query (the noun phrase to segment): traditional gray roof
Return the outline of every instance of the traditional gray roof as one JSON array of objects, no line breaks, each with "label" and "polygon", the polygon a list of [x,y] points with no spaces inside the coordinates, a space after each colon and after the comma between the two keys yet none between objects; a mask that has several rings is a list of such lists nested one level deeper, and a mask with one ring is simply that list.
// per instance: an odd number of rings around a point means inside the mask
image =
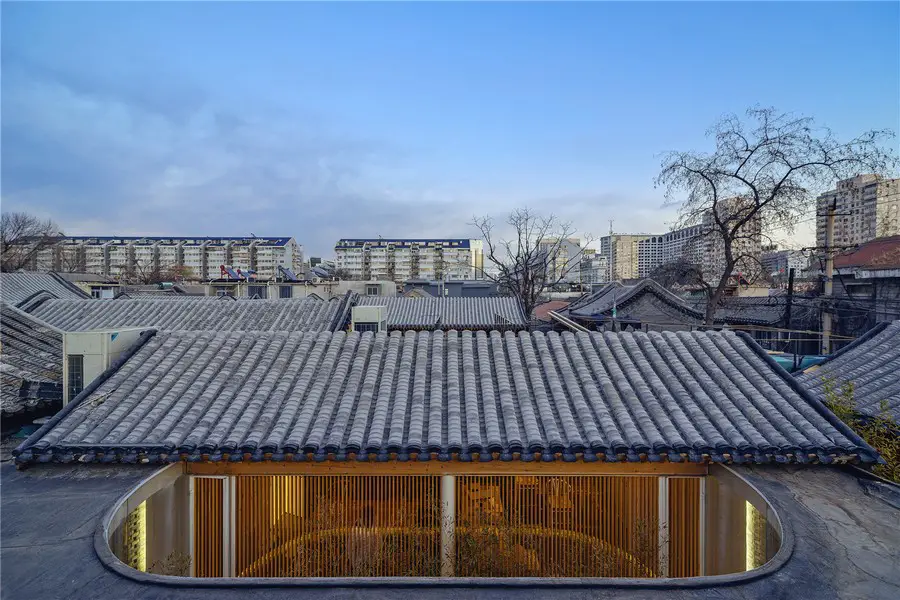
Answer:
[{"label": "traditional gray roof", "polygon": [[3,414],[12,414],[62,402],[62,332],[3,302],[0,311],[0,402]]},{"label": "traditional gray roof", "polygon": [[168,330],[276,331],[327,331],[333,326],[332,322],[341,305],[341,300],[322,301],[310,298],[294,299],[260,300],[241,302],[227,301],[209,297],[180,299],[176,301],[163,299],[47,300],[33,309],[31,314],[65,331],[73,331],[133,326],[138,327],[152,327]]},{"label": "traditional gray roof", "polygon": [[[716,310],[716,321],[739,324],[757,324],[767,326],[778,326],[784,321],[786,306],[786,296],[779,295],[777,296],[743,297],[729,297],[723,298],[721,304]],[[701,314],[705,313],[706,303],[706,298],[693,300],[693,307]],[[797,301],[794,305],[794,318],[798,317],[801,311],[807,309]]]},{"label": "traditional gray roof", "polygon": [[861,337],[820,363],[796,375],[797,380],[816,397],[824,402],[826,386],[830,384],[837,393],[845,383],[852,382],[857,410],[862,414],[872,416],[880,412],[882,402],[886,403],[888,413],[900,423],[900,321],[880,324]]},{"label": "traditional gray roof", "polygon": [[[617,282],[610,283],[570,304],[568,312],[571,317],[587,320],[600,320],[611,314],[614,304],[618,312],[627,314],[629,307],[648,295],[653,296],[654,300],[667,306],[679,315],[685,325],[702,325],[705,321],[706,297],[687,300],[666,289],[652,279],[644,279],[628,286]],[[720,324],[775,326],[781,324],[785,315],[786,295],[761,297],[728,297],[723,299],[715,314],[715,323]],[[801,304],[799,298],[794,304],[792,321],[796,321],[812,309],[818,316],[818,309],[806,303]],[[630,315],[640,321],[641,314]]]},{"label": "traditional gray roof", "polygon": [[817,401],[810,397],[745,334],[726,332],[634,333],[514,333],[458,332],[354,333],[258,333],[172,332],[145,336],[132,358],[104,380],[98,380],[14,452],[20,461],[120,460],[243,459],[304,460],[334,454],[334,458],[399,458],[471,460],[473,452],[482,460],[498,459],[551,460],[644,460],[766,462],[853,460],[877,461],[877,453]]},{"label": "traditional gray roof", "polygon": [[53,273],[45,273],[18,271],[0,274],[0,298],[4,302],[14,305],[18,305],[30,297],[42,292],[47,292],[55,298],[68,299],[82,299],[91,298],[89,295],[73,284]]},{"label": "traditional gray roof", "polygon": [[666,289],[652,279],[645,279],[633,285],[626,285],[616,282],[610,283],[596,291],[570,303],[568,310],[571,315],[579,317],[590,317],[610,312],[614,306],[618,309],[623,307],[643,294],[650,293],[655,295],[695,320],[698,318],[702,319],[702,314],[698,314],[685,300]]},{"label": "traditional gray roof", "polygon": [[357,306],[385,306],[387,310],[387,325],[390,330],[448,330],[452,329],[485,330],[519,330],[527,328],[528,322],[517,299],[512,297],[425,297],[419,298],[409,297],[359,296],[356,301]]}]

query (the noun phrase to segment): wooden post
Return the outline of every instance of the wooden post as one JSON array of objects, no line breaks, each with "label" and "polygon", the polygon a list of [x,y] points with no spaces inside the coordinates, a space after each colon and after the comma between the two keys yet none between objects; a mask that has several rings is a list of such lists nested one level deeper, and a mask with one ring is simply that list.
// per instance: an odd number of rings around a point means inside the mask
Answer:
[{"label": "wooden post", "polygon": [[441,475],[441,577],[452,577],[455,573],[455,475]]},{"label": "wooden post", "polygon": [[659,562],[659,576],[668,578],[669,572],[669,492],[668,477],[660,475],[659,480],[658,507],[658,540]]}]

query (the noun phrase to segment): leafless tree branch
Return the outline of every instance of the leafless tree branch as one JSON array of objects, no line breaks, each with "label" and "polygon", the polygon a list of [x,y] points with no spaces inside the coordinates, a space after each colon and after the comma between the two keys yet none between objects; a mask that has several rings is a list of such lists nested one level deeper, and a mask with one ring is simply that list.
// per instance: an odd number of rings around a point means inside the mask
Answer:
[{"label": "leafless tree branch", "polygon": [[42,220],[30,214],[23,212],[3,212],[2,217],[2,225],[0,225],[0,252],[2,256],[0,263],[3,272],[14,271],[25,268],[34,268],[35,259],[41,251],[57,242],[64,235],[59,227],[51,220]]},{"label": "leafless tree branch", "polygon": [[484,271],[485,278],[495,281],[503,291],[519,299],[526,313],[529,317],[545,291],[567,280],[568,275],[575,269],[580,267],[585,247],[594,239],[589,235],[583,238],[574,255],[563,253],[563,247],[576,231],[571,223],[560,221],[555,215],[541,216],[526,207],[512,211],[505,222],[511,229],[512,235],[507,239],[498,234],[493,220],[490,216],[474,217],[471,225],[478,229],[484,242],[485,262],[493,267],[494,272]]},{"label": "leafless tree branch", "polygon": [[702,236],[721,246],[725,263],[714,273],[706,274],[711,284],[706,310],[706,324],[710,325],[730,279],[737,270],[759,259],[744,252],[743,245],[766,232],[778,229],[790,231],[813,206],[815,196],[838,181],[864,172],[881,173],[895,169],[898,163],[894,152],[883,144],[895,134],[886,130],[869,131],[847,142],[838,141],[828,129],[817,128],[811,118],[779,112],[772,108],[755,107],[748,110],[744,120],[733,114],[724,117],[706,133],[716,141],[713,153],[677,151],[666,154],[655,184],[665,189],[667,202],[680,199],[681,211],[678,226],[703,225]]}]

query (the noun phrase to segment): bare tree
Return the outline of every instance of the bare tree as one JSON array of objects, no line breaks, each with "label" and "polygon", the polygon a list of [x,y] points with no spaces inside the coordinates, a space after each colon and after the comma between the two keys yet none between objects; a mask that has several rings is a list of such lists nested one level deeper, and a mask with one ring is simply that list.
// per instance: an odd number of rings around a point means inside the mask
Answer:
[{"label": "bare tree", "polygon": [[705,314],[706,325],[712,325],[715,311],[737,269],[749,259],[759,260],[746,250],[760,244],[748,243],[763,232],[780,230],[791,233],[795,225],[812,209],[815,196],[836,181],[865,172],[883,172],[897,165],[895,154],[881,145],[894,134],[888,130],[869,131],[847,142],[837,141],[828,129],[816,127],[813,119],[758,107],[747,110],[746,123],[735,115],[725,116],[706,133],[716,141],[713,153],[672,151],[664,157],[656,184],[665,188],[667,201],[680,200],[681,210],[678,227],[700,225],[709,243],[719,245],[722,259],[715,272],[706,274],[711,287]]},{"label": "bare tree", "polygon": [[575,232],[571,223],[560,221],[555,215],[541,216],[527,208],[513,210],[505,222],[511,229],[510,239],[504,239],[496,230],[491,216],[474,217],[471,224],[479,230],[485,245],[485,260],[492,266],[495,273],[482,269],[485,278],[496,282],[503,291],[519,299],[527,316],[530,317],[543,292],[563,282],[571,271],[579,268],[584,249],[594,239],[589,235],[584,237],[577,253],[560,261],[563,247]]},{"label": "bare tree", "polygon": [[63,234],[59,227],[51,220],[42,220],[30,214],[23,212],[3,212],[2,217],[2,225],[0,225],[0,249],[2,253],[0,268],[4,272],[13,271],[31,266],[38,253],[58,241]]},{"label": "bare tree", "polygon": [[686,258],[682,257],[658,266],[649,273],[648,277],[667,289],[672,289],[676,287],[688,287],[702,289],[708,294],[710,287],[703,277],[702,266],[689,262]]},{"label": "bare tree", "polygon": [[188,267],[180,267],[173,262],[162,263],[158,260],[154,259],[148,260],[141,260],[135,259],[131,262],[131,266],[123,271],[120,278],[127,283],[139,285],[148,285],[174,281],[180,277],[183,270],[191,271]]}]

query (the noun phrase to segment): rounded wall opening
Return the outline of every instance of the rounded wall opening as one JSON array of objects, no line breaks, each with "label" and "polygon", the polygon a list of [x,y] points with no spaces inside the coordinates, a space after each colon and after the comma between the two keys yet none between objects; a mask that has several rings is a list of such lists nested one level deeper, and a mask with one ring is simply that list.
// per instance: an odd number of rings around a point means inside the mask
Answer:
[{"label": "rounded wall opening", "polygon": [[[505,511],[509,497],[536,511],[528,502],[529,486],[511,481],[508,493],[491,500],[498,520],[473,520],[456,511],[455,544],[471,549],[456,556],[452,577],[443,577],[441,545],[446,529],[440,514],[439,476],[413,490],[416,498],[430,498],[430,505],[403,505],[406,515],[420,515],[408,523],[375,525],[358,515],[339,523],[328,516],[305,529],[297,521],[312,518],[313,512],[298,513],[302,499],[323,475],[239,475],[203,477],[184,474],[184,466],[177,463],[159,471],[121,499],[111,511],[102,529],[103,544],[110,552],[101,557],[123,575],[140,578],[183,577],[187,581],[261,582],[288,579],[300,585],[314,581],[335,585],[343,581],[463,581],[488,584],[538,578],[598,585],[620,585],[624,580],[650,586],[658,576],[697,585],[754,578],[779,568],[790,553],[784,551],[782,525],[768,501],[733,469],[712,464],[706,477],[668,477],[665,486],[658,486],[659,477],[634,477],[651,481],[639,497],[598,482],[592,489],[591,505],[575,503],[574,517],[565,516],[565,498],[545,501],[546,519],[528,522]],[[585,510],[592,505],[617,515],[625,532],[614,540],[609,532],[580,525],[592,518]],[[297,568],[298,561],[321,554],[354,557],[345,570]],[[666,511],[666,518],[646,521],[623,515],[626,506],[639,501]],[[265,510],[247,517],[248,503],[240,490],[252,478],[258,487],[245,498],[258,498],[259,490],[268,489]],[[484,556],[502,557],[500,568],[479,568]],[[333,495],[326,502],[337,507],[351,504],[347,496]],[[550,488],[563,479],[549,474],[518,479],[547,479]],[[677,490],[690,479],[696,481],[696,494]],[[415,568],[382,568],[391,563],[414,564]],[[628,544],[644,535],[651,545]],[[569,502],[579,494],[577,484],[569,492]],[[597,502],[598,494],[608,494],[607,503]],[[678,519],[691,510],[697,517]],[[252,533],[268,529],[268,538]],[[265,478],[282,477],[280,484]]]}]

